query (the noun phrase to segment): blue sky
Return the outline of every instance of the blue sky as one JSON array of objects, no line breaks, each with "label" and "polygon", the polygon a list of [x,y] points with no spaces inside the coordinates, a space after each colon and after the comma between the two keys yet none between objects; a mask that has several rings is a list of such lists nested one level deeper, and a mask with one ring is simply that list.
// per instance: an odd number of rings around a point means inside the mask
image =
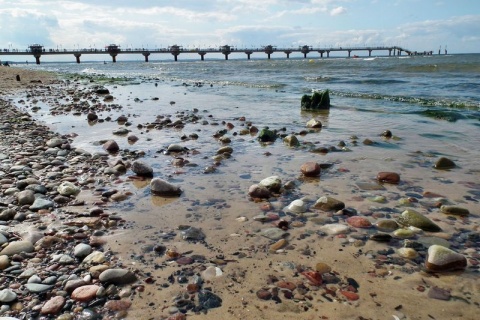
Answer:
[{"label": "blue sky", "polygon": [[296,47],[307,44],[316,47],[335,46],[394,45],[417,51],[432,50],[436,52],[447,45],[449,53],[480,53],[480,1],[476,0],[257,0],[178,0],[174,1],[152,0],[83,0],[61,1],[39,0],[0,0],[0,48],[12,48],[25,49],[29,44],[38,43],[48,48],[101,48],[110,43],[117,43],[123,48],[157,48],[178,44],[186,48],[203,47],[216,47],[226,44],[244,48],[257,47],[270,44],[279,47]]}]

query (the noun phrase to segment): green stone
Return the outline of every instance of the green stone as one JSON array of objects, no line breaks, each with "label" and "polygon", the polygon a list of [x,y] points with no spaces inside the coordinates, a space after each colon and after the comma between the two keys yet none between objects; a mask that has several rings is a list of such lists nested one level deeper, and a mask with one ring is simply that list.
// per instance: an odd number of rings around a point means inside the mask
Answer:
[{"label": "green stone", "polygon": [[407,209],[397,218],[397,222],[402,226],[407,227],[412,226],[416,227],[425,231],[434,232],[440,232],[442,229],[428,218],[421,214],[411,209]]},{"label": "green stone", "polygon": [[379,231],[390,232],[394,231],[399,228],[399,227],[398,223],[394,220],[379,220],[375,225]]},{"label": "green stone", "polygon": [[394,236],[395,236],[399,238],[406,239],[411,238],[415,236],[415,234],[412,230],[406,229],[398,229],[394,231]]},{"label": "green stone", "polygon": [[455,206],[443,205],[439,208],[442,213],[459,216],[467,216],[470,214],[469,210],[461,207]]}]

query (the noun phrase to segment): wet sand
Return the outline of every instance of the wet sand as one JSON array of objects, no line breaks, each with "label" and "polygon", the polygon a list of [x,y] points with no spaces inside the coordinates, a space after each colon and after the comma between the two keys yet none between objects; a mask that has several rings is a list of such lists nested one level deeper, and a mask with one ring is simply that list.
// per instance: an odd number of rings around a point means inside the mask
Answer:
[{"label": "wet sand", "polygon": [[[187,311],[188,319],[417,319],[476,319],[480,301],[480,284],[478,280],[478,241],[465,247],[465,242],[457,239],[466,231],[478,234],[478,202],[465,200],[468,191],[478,190],[479,171],[467,161],[462,167],[446,171],[439,171],[416,165],[433,160],[427,155],[413,154],[392,163],[368,154],[378,152],[361,145],[353,152],[331,157],[324,161],[316,155],[296,153],[288,149],[272,148],[272,155],[257,154],[258,160],[266,162],[251,172],[242,165],[248,161],[233,152],[231,159],[223,159],[213,175],[189,175],[193,168],[167,166],[162,172],[171,176],[171,181],[186,190],[179,198],[166,198],[151,196],[148,191],[148,181],[128,180],[129,174],[119,177],[116,187],[131,194],[126,200],[109,205],[127,221],[127,227],[113,231],[106,246],[123,265],[135,270],[144,287],[131,295],[132,305],[128,312],[127,319],[163,319],[182,308],[190,300],[196,301],[198,294],[185,295],[187,284],[179,284],[179,276],[191,282],[194,274],[201,274],[209,266],[221,268],[223,274],[202,284],[222,299],[221,307],[209,309],[206,314]],[[424,233],[415,237],[438,236],[449,239],[468,260],[467,270],[444,273],[429,273],[424,270],[425,255],[412,261],[398,256],[396,250],[402,246],[404,239],[395,239],[386,244],[367,239],[376,229],[351,228],[346,235],[329,236],[319,232],[320,226],[333,222],[344,224],[347,216],[340,213],[310,209],[311,217],[292,215],[280,216],[290,222],[286,246],[277,252],[269,252],[270,245],[275,242],[260,235],[262,229],[273,226],[275,220],[264,222],[255,221],[255,217],[264,212],[274,215],[280,213],[292,200],[307,197],[310,205],[325,194],[340,200],[374,223],[381,219],[394,218],[406,207],[397,206],[400,199],[421,195],[423,191],[438,193],[453,203],[469,209],[470,217],[450,219],[437,209],[424,207],[417,202],[411,204],[413,209],[426,214],[444,230],[441,234]],[[18,69],[0,67],[0,82],[3,95],[35,85],[31,80],[40,80],[44,83],[55,83],[53,76]],[[297,187],[292,191],[284,190],[276,197],[256,202],[248,197],[248,187],[272,175],[281,176],[283,182],[294,181]],[[375,177],[382,168],[395,169],[402,175],[400,185],[385,185],[383,190],[365,190],[358,187],[359,180],[375,185]],[[312,159],[335,164],[318,178],[304,179],[300,173],[301,164]],[[188,242],[181,239],[178,227],[184,225],[202,228],[206,236],[204,241]],[[315,269],[321,261],[332,269],[323,275],[323,285],[313,285],[301,272]],[[179,265],[175,260],[152,249],[159,244],[186,257],[199,256],[192,264]],[[429,297],[429,293],[435,286],[451,292],[448,301]],[[296,289],[290,293],[276,287],[281,280],[293,283]],[[257,292],[262,289],[278,294],[278,298],[258,299]],[[193,163],[201,163],[208,154],[182,155]],[[380,204],[370,201],[374,196],[385,196],[385,202]],[[165,157],[158,160],[163,163],[172,159]],[[20,74],[21,82],[15,80],[16,74]],[[384,208],[398,208],[391,213]],[[378,253],[392,248],[393,252]],[[51,96],[60,94],[52,90]]]}]

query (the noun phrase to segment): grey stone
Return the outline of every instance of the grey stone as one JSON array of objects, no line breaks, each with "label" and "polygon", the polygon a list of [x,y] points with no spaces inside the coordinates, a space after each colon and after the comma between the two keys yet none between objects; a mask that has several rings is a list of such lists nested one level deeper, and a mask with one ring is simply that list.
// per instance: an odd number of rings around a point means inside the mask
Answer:
[{"label": "grey stone", "polygon": [[22,252],[28,252],[26,253],[33,252],[34,248],[31,242],[27,241],[13,241],[8,244],[0,253],[0,255],[4,255],[11,256],[15,254],[18,254]]},{"label": "grey stone", "polygon": [[144,162],[139,160],[137,160],[132,163],[131,169],[136,175],[141,176],[152,176],[153,174],[153,168]]},{"label": "grey stone", "polygon": [[281,179],[277,176],[271,176],[262,180],[257,184],[260,186],[262,186],[266,188],[272,192],[279,192],[281,188],[282,184],[282,183]]},{"label": "grey stone", "polygon": [[90,245],[82,243],[79,244],[74,247],[74,256],[79,258],[83,258],[87,256],[92,252],[92,248]]},{"label": "grey stone", "polygon": [[151,180],[150,187],[151,191],[154,195],[169,196],[179,196],[182,192],[182,190],[178,187],[166,181],[159,178],[155,178]]},{"label": "grey stone", "polygon": [[[0,302],[3,303],[9,303],[17,299],[17,295],[16,294],[13,290],[9,289],[4,289],[0,291]],[[1,316],[0,318],[1,320]]]},{"label": "grey stone", "polygon": [[29,283],[25,284],[25,286],[27,289],[27,290],[33,293],[40,293],[51,289],[55,286],[51,285],[47,285],[38,283]]},{"label": "grey stone", "polygon": [[37,198],[34,202],[29,208],[30,210],[35,211],[41,210],[44,209],[53,208],[54,206],[54,205],[53,201],[47,199]]},{"label": "grey stone", "polygon": [[35,195],[34,191],[30,190],[25,190],[18,192],[17,197],[18,205],[22,206],[23,205],[30,205],[34,203],[35,199]]},{"label": "grey stone", "polygon": [[103,283],[108,283],[118,285],[122,285],[131,283],[136,281],[137,279],[136,275],[132,272],[128,270],[124,269],[108,269],[104,271],[99,275],[99,280]]}]

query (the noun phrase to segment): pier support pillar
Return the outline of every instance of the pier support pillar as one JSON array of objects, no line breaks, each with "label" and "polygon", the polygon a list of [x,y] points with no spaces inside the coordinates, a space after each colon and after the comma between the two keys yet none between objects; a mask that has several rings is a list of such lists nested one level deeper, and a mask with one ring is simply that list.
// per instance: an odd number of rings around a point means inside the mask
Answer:
[{"label": "pier support pillar", "polygon": [[392,49],[387,50],[389,51],[389,56],[391,56],[392,50]]},{"label": "pier support pillar", "polygon": [[348,56],[350,59],[351,55],[351,50],[348,50]]},{"label": "pier support pillar", "polygon": [[287,50],[283,52],[286,54],[287,59],[289,59],[289,57],[292,52],[291,50]]},{"label": "pier support pillar", "polygon": [[270,55],[271,57],[270,53],[267,53],[267,58],[270,59],[271,58]]},{"label": "pier support pillar", "polygon": [[198,52],[199,56],[200,54],[201,60],[202,61],[204,61],[204,57],[206,54],[206,52],[201,51],[203,52]]},{"label": "pier support pillar", "polygon": [[230,54],[226,52],[222,53],[225,55],[225,60],[228,60],[228,55]]},{"label": "pier support pillar", "polygon": [[317,52],[321,53],[320,54],[320,58],[323,58],[323,55],[325,51],[321,50]]},{"label": "pier support pillar", "polygon": [[150,53],[148,52],[143,52],[142,54],[145,58],[145,62],[149,62],[149,57]]},{"label": "pier support pillar", "polygon": [[80,60],[81,54],[79,53],[75,53],[74,55],[76,59],[76,63],[79,64],[80,64]]},{"label": "pier support pillar", "polygon": [[40,59],[41,55],[34,55],[36,61],[37,62],[35,63],[39,65],[40,63]]},{"label": "pier support pillar", "polygon": [[117,54],[115,53],[110,53],[110,54],[112,58],[112,62],[115,63],[116,63],[116,58]]},{"label": "pier support pillar", "polygon": [[327,58],[329,58],[330,51],[329,50],[325,51],[327,52]]},{"label": "pier support pillar", "polygon": [[244,54],[247,54],[247,59],[250,60],[250,57],[253,52],[254,51],[248,50],[244,52],[246,53]]},{"label": "pier support pillar", "polygon": [[304,53],[304,59],[308,58],[307,57],[307,53]]},{"label": "pier support pillar", "polygon": [[287,60],[288,58],[289,60],[289,57],[290,53],[286,53]]},{"label": "pier support pillar", "polygon": [[370,49],[368,50],[369,54],[369,57],[371,57],[372,50]]}]

